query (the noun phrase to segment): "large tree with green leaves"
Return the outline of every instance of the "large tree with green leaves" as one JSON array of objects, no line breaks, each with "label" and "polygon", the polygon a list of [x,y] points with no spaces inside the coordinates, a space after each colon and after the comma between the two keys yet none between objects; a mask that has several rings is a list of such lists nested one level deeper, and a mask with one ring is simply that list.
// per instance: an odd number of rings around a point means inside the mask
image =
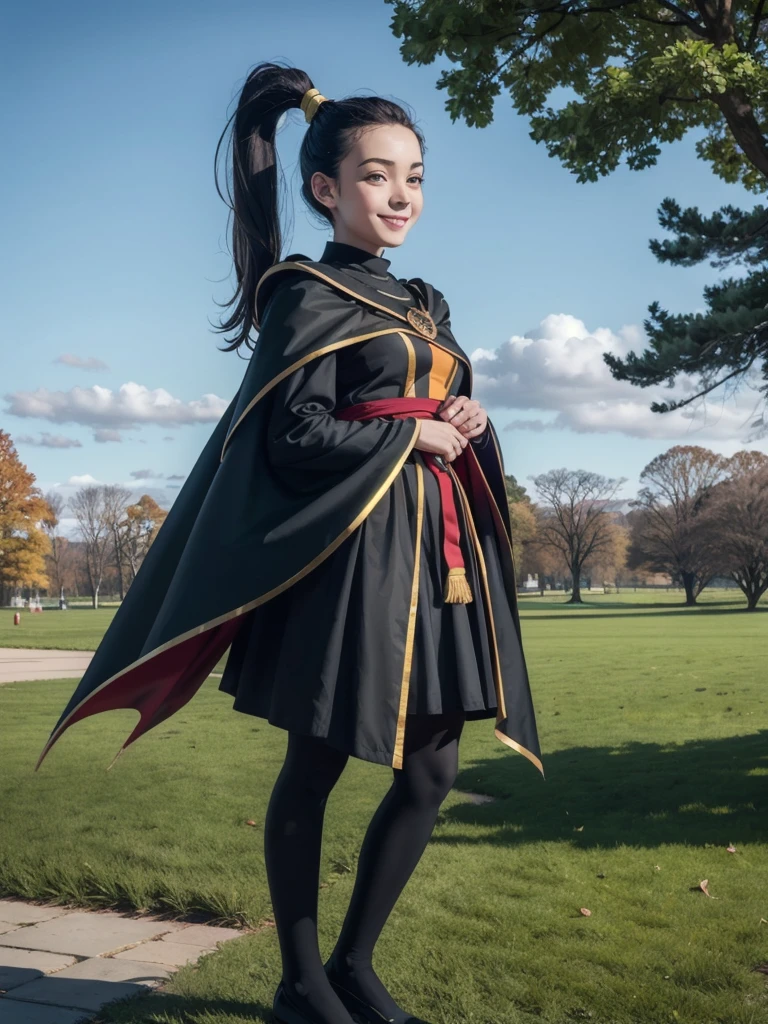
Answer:
[{"label": "large tree with green leaves", "polygon": [[[680,140],[690,128],[705,130],[695,149],[719,177],[760,195],[768,184],[768,69],[766,65],[766,0],[735,3],[731,0],[538,0],[386,0],[394,6],[392,31],[404,40],[400,49],[406,63],[428,64],[443,55],[457,66],[442,72],[436,86],[449,94],[446,106],[452,118],[483,128],[493,120],[493,99],[506,89],[516,110],[530,119],[531,135],[583,183],[613,172],[623,156],[631,169],[641,170],[656,163],[662,143]],[[659,220],[677,239],[649,243],[657,259],[686,267],[709,259],[718,269],[739,262],[751,269],[741,279],[729,278],[705,290],[706,313],[671,316],[654,300],[645,325],[651,344],[646,351],[623,358],[605,355],[614,376],[644,387],[674,380],[682,372],[698,378],[696,393],[676,402],[653,403],[650,408],[660,413],[690,403],[728,380],[737,386],[753,368],[762,370],[761,392],[768,397],[768,251],[768,210],[762,205],[747,213],[728,205],[708,218],[668,197],[660,205]],[[576,96],[555,109],[547,103],[555,87],[569,88]]]}]

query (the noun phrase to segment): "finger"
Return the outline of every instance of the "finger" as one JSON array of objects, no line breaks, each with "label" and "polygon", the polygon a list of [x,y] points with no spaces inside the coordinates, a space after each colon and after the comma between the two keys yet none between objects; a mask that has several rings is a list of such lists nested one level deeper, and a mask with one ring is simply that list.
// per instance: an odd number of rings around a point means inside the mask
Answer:
[{"label": "finger", "polygon": [[461,412],[467,400],[465,396],[449,396],[454,400],[450,405],[450,407],[446,406],[449,415],[445,417],[448,422],[453,422]]},{"label": "finger", "polygon": [[466,399],[450,419],[449,421],[458,427],[464,424],[471,419],[477,418],[480,410],[479,403],[473,400]]}]

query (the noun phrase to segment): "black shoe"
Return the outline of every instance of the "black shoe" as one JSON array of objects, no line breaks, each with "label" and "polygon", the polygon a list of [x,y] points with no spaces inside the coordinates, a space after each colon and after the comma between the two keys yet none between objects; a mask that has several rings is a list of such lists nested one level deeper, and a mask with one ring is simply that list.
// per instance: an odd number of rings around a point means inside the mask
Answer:
[{"label": "black shoe", "polygon": [[325,964],[325,970],[334,991],[357,1024],[429,1024],[421,1019],[411,1016],[406,1013],[390,1018],[386,1017],[379,1011],[346,988],[335,979],[332,959]]},{"label": "black shoe", "polygon": [[274,996],[273,1003],[273,1018],[279,1024],[321,1024],[316,1017],[309,1015],[310,1011],[306,1008],[300,1008],[292,1001],[281,978]]}]

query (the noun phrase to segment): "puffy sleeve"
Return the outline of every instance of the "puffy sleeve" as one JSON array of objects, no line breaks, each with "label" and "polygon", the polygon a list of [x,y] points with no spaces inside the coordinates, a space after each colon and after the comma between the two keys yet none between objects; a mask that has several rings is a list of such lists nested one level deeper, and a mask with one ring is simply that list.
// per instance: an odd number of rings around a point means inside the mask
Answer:
[{"label": "puffy sleeve", "polygon": [[370,456],[403,432],[410,436],[414,428],[415,417],[393,420],[377,417],[371,420],[351,421],[336,419],[333,414],[336,404],[336,351],[331,351],[309,361],[289,374],[275,385],[267,432],[267,456],[272,467],[281,478],[295,487],[312,487],[319,479],[331,474],[349,472],[357,468]]}]

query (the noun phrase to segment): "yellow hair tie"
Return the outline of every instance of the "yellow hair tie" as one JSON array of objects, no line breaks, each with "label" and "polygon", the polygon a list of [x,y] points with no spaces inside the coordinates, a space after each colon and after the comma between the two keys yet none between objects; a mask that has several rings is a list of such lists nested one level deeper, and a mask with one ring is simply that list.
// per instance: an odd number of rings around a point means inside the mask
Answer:
[{"label": "yellow hair tie", "polygon": [[323,96],[317,89],[313,88],[306,91],[302,99],[300,106],[304,112],[307,123],[311,121],[321,103],[325,101],[327,97]]}]

